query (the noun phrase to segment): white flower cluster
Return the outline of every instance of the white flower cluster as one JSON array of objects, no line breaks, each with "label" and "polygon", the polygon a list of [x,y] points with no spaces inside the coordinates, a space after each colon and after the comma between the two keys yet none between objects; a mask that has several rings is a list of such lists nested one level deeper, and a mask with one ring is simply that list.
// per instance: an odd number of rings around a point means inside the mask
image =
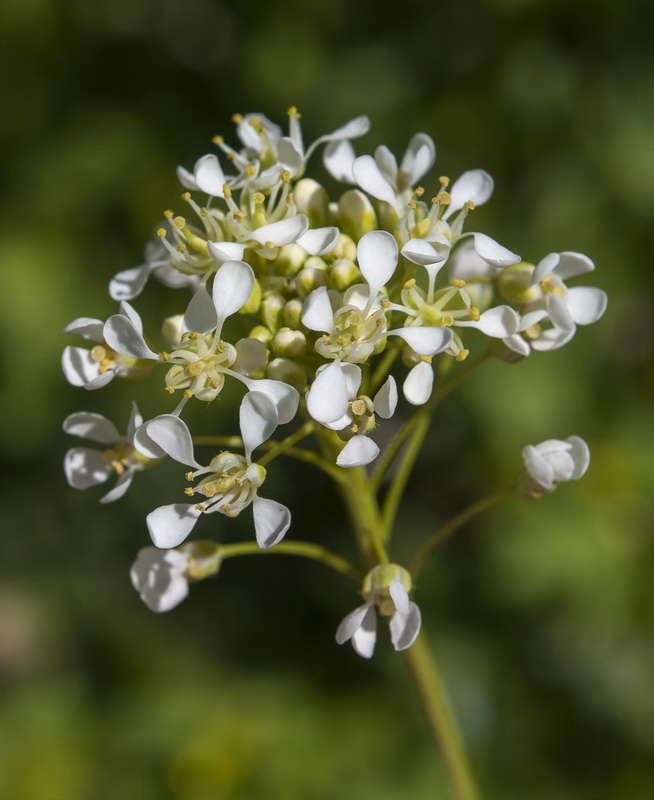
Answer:
[{"label": "white flower cluster", "polygon": [[[155,548],[142,549],[132,571],[133,582],[150,609],[167,611],[187,596],[188,580],[205,576],[185,541],[201,516],[215,512],[231,518],[252,505],[256,541],[263,549],[280,543],[291,523],[287,507],[259,495],[267,470],[251,457],[282,426],[300,416],[336,433],[342,442],[334,469],[369,465],[380,453],[372,434],[380,420],[392,418],[398,404],[397,378],[387,373],[396,354],[405,367],[401,390],[408,403],[419,407],[430,399],[434,378],[432,359],[439,354],[462,362],[469,354],[467,330],[473,329],[495,341],[496,354],[509,359],[564,346],[574,335],[577,326],[594,322],[605,312],[606,295],[597,288],[565,286],[568,279],[595,268],[588,257],[573,252],[551,253],[533,266],[485,234],[463,230],[475,207],[491,199],[494,181],[484,170],[469,170],[453,182],[441,176],[431,201],[420,183],[434,164],[437,149],[428,134],[416,133],[399,163],[385,145],[357,158],[352,142],[369,132],[369,119],[360,116],[305,147],[298,110],[291,108],[288,134],[262,114],[235,115],[238,149],[215,137],[218,152],[202,156],[191,169],[178,168],[185,214],[167,210],[141,265],[117,273],[108,290],[120,307],[107,321],[82,316],[64,329],[85,339],[90,346],[66,346],[61,365],[70,384],[97,390],[116,378],[144,378],[162,365],[160,387],[178,401],[144,422],[135,406],[124,437],[100,414],[82,411],[67,417],[64,430],[107,446],[104,451],[80,447],[68,451],[65,468],[69,484],[82,490],[117,476],[116,485],[101,501],[110,502],[124,495],[136,472],[151,468],[167,456],[191,468],[185,493],[192,502],[166,504],[150,512],[147,523]],[[410,580],[400,571],[392,576],[375,574],[364,590],[366,604],[351,614],[339,628],[338,641],[351,640],[363,656],[373,652],[376,611],[391,616],[392,641],[398,650],[413,642],[421,620],[416,606],[409,601]],[[204,466],[196,460],[192,435],[182,417],[187,402],[210,403],[219,396],[227,378],[244,385],[239,422],[243,453],[219,452]],[[151,275],[181,295],[179,314],[163,320],[160,336],[147,331],[131,302],[138,299]],[[310,157],[321,144],[328,173],[350,186],[337,198],[304,174]],[[544,493],[562,478],[558,459],[551,479],[546,467],[554,457],[535,448],[526,465]],[[216,435],[229,436],[222,420]]]}]

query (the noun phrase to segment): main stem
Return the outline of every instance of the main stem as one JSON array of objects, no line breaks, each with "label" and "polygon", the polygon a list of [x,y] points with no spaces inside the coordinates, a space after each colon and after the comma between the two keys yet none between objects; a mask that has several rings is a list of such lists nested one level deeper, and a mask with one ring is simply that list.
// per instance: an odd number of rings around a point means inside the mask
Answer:
[{"label": "main stem", "polygon": [[458,800],[480,800],[480,796],[476,788],[454,720],[443,683],[435,660],[428,646],[423,632],[412,645],[404,653],[407,663],[420,697],[429,725],[443,757],[454,797]]}]

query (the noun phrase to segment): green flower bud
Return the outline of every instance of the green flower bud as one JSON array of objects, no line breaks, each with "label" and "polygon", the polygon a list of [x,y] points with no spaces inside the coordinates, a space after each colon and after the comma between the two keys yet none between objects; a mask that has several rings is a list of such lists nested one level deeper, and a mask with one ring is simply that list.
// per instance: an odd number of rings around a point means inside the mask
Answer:
[{"label": "green flower bud", "polygon": [[287,302],[284,308],[284,321],[289,328],[296,329],[300,328],[303,309],[303,302],[298,298],[294,298]]},{"label": "green flower bud", "polygon": [[255,280],[251,294],[248,300],[243,307],[239,310],[238,314],[256,314],[260,308],[262,297],[262,290],[261,285],[258,280]]},{"label": "green flower bud", "polygon": [[271,379],[281,381],[290,385],[302,393],[307,384],[307,376],[306,372],[298,363],[287,358],[279,357],[269,361],[267,372],[267,376]]},{"label": "green flower bud", "polygon": [[[312,291],[327,284],[326,263],[317,257],[312,257],[305,262],[305,266],[298,274],[295,280],[296,290],[300,298],[304,299]],[[310,266],[308,262],[313,262]]]},{"label": "green flower bud", "polygon": [[266,327],[262,325],[258,325],[253,328],[249,333],[248,338],[252,339],[256,339],[263,343],[267,347],[269,347],[271,343],[273,335],[271,331]]},{"label": "green flower bud", "polygon": [[285,298],[280,294],[275,293],[267,296],[261,303],[261,317],[268,328],[274,333],[282,326],[283,318],[283,311],[285,304]]},{"label": "green flower bud", "polygon": [[357,256],[356,244],[350,237],[342,233],[339,236],[338,242],[335,248],[328,254],[328,258],[336,260],[341,259],[346,259],[351,261],[355,261]]},{"label": "green flower bud", "polygon": [[297,357],[306,351],[306,337],[301,331],[292,329],[287,327],[282,327],[274,336],[272,342],[272,349],[274,354],[278,356]]},{"label": "green flower bud", "polygon": [[359,268],[351,260],[342,258],[334,262],[330,271],[330,275],[333,287],[342,293],[348,288],[356,284],[365,282]]},{"label": "green flower bud", "polygon": [[374,208],[366,196],[360,190],[350,190],[342,195],[338,202],[338,208],[339,226],[343,232],[358,242],[365,233],[377,229],[377,218]]},{"label": "green flower bud", "polygon": [[305,250],[296,243],[294,243],[280,247],[274,266],[276,275],[287,277],[293,277],[302,267],[307,258],[307,254]]},{"label": "green flower bud", "polygon": [[540,299],[542,296],[542,291],[539,285],[530,286],[530,281],[534,270],[533,266],[522,261],[521,263],[505,268],[500,274],[497,279],[497,285],[501,294],[509,303],[518,305],[530,303]]},{"label": "green flower bud", "polygon": [[171,350],[176,348],[180,345],[182,336],[182,327],[184,315],[180,314],[166,318],[161,327],[162,335]]},{"label": "green flower bud", "polygon": [[293,195],[298,212],[306,215],[309,219],[311,228],[323,227],[329,225],[329,197],[327,192],[322,186],[312,179],[305,178],[297,182],[294,186],[293,191]]}]

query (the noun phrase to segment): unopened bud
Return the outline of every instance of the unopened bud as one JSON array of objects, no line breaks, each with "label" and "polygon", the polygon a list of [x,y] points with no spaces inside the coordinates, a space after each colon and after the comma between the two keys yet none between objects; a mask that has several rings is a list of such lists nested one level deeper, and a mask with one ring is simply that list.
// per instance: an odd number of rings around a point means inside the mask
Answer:
[{"label": "unopened bud", "polygon": [[273,353],[277,356],[297,357],[303,353],[306,349],[306,337],[301,331],[292,329],[287,327],[283,327],[274,336],[272,342],[272,347]]},{"label": "unopened bud", "polygon": [[292,277],[301,269],[307,259],[307,254],[305,250],[296,243],[291,243],[280,248],[274,263],[274,268],[276,275],[287,277]]},{"label": "unopened bud", "polygon": [[338,201],[338,210],[339,226],[341,230],[355,241],[359,241],[365,233],[375,230],[378,226],[376,213],[369,199],[360,190],[351,190],[344,193]]},{"label": "unopened bud", "polygon": [[274,293],[267,296],[261,303],[260,312],[264,322],[269,329],[274,333],[283,325],[283,311],[285,304],[285,298],[280,294]]},{"label": "unopened bud", "polygon": [[284,322],[289,328],[296,329],[300,327],[303,310],[303,302],[298,298],[294,298],[287,302],[284,308]]},{"label": "unopened bud", "polygon": [[330,275],[333,287],[338,291],[343,292],[350,287],[363,282],[363,278],[361,272],[352,260],[342,258],[335,262],[331,267]]},{"label": "unopened bud", "polygon": [[290,385],[300,392],[304,390],[307,384],[307,373],[299,364],[294,361],[287,358],[279,357],[270,361],[268,365],[267,374],[268,378],[286,383]]}]

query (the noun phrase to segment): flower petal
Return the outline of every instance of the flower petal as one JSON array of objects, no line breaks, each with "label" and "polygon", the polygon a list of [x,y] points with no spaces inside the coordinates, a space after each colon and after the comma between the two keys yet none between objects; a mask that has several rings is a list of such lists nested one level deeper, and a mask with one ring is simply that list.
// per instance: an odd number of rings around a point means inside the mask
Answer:
[{"label": "flower petal", "polygon": [[570,480],[576,480],[582,477],[587,471],[590,461],[590,451],[588,445],[581,437],[575,436],[571,436],[564,440],[571,445],[570,453],[574,462],[574,468]]},{"label": "flower petal", "polygon": [[398,256],[398,246],[394,237],[389,232],[377,230],[366,233],[359,241],[357,248],[357,256],[359,268],[370,287],[370,297],[376,297],[381,288],[390,280],[397,266]]},{"label": "flower petal", "polygon": [[64,328],[63,332],[79,335],[86,339],[97,342],[103,342],[103,333],[102,331],[104,323],[100,320],[93,318],[82,317],[76,319],[70,323]]},{"label": "flower petal", "polygon": [[[158,452],[150,446],[152,442],[162,451],[157,455],[143,454],[149,457],[160,457],[164,454],[183,464],[197,468],[201,466],[194,458],[193,442],[191,434],[186,424],[177,416],[173,414],[159,415],[145,423],[135,436],[138,451],[142,453],[144,448],[149,449],[151,454]],[[147,443],[141,432],[144,430],[148,438]]]},{"label": "flower petal", "polygon": [[214,302],[205,285],[201,285],[194,294],[185,312],[182,325],[182,331],[189,332],[205,333],[216,329],[218,319]]},{"label": "flower petal", "polygon": [[323,153],[323,164],[332,177],[341,182],[352,184],[355,182],[352,168],[356,155],[352,144],[347,140],[341,140],[328,144]]},{"label": "flower petal", "polygon": [[208,252],[211,258],[221,265],[227,261],[242,261],[247,245],[236,242],[214,242],[208,241],[207,246]]},{"label": "flower petal", "polygon": [[481,233],[473,233],[474,244],[475,250],[479,256],[492,266],[499,267],[505,267],[521,262],[521,257],[503,246],[485,234]]},{"label": "flower petal", "polygon": [[188,565],[189,556],[185,553],[174,550],[164,552],[152,547],[141,548],[130,572],[130,577],[134,588],[138,591],[143,602],[153,611],[159,613],[169,611],[185,599],[189,591],[188,581],[184,574]]},{"label": "flower petal", "polygon": [[444,351],[451,344],[453,337],[452,329],[435,326],[425,326],[419,327],[415,326],[388,331],[388,335],[397,335],[404,339],[413,350],[420,355],[431,356]]},{"label": "flower petal", "polygon": [[554,471],[549,461],[542,456],[534,446],[529,445],[522,449],[522,456],[526,469],[534,480],[547,491],[552,491],[554,487]]},{"label": "flower petal", "polygon": [[80,490],[105,482],[113,473],[113,467],[107,463],[102,452],[94,449],[77,447],[68,450],[64,459],[64,472],[69,485]]},{"label": "flower petal", "polygon": [[109,284],[109,292],[112,299],[119,301],[130,300],[139,295],[142,291],[146,283],[149,276],[150,270],[147,265],[140,265],[117,273],[111,280]]},{"label": "flower petal", "polygon": [[285,424],[291,421],[295,416],[299,402],[299,394],[296,389],[289,385],[280,381],[272,379],[251,379],[246,376],[238,375],[239,379],[248,387],[249,391],[261,392],[270,398],[276,407],[279,419],[279,424]]},{"label": "flower petal", "polygon": [[309,330],[326,332],[331,334],[334,330],[334,319],[332,307],[327,288],[323,286],[312,291],[306,298],[303,305],[302,322]]},{"label": "flower petal", "polygon": [[371,658],[374,652],[376,642],[377,616],[374,606],[370,606],[365,615],[360,626],[352,635],[352,644],[355,651],[359,655],[365,658]]},{"label": "flower petal", "polygon": [[146,521],[152,540],[157,547],[165,549],[175,547],[185,540],[191,532],[202,512],[192,504],[172,504],[157,508],[147,516]]},{"label": "flower petal", "polygon": [[424,405],[431,395],[434,377],[432,366],[421,360],[417,365],[412,368],[404,382],[403,387],[403,393],[408,402],[414,405]]},{"label": "flower petal", "polygon": [[85,438],[101,443],[108,444],[114,444],[121,438],[114,424],[104,416],[98,413],[81,411],[71,414],[64,420],[63,429],[66,433]]},{"label": "flower petal", "polygon": [[130,318],[123,314],[111,315],[106,322],[103,329],[104,339],[111,348],[121,355],[137,359],[159,360],[159,355],[150,349],[143,336],[137,329]]},{"label": "flower petal", "polygon": [[209,154],[200,158],[196,163],[194,169],[195,182],[198,189],[211,196],[224,198],[224,185],[226,180],[218,159],[215,154]]},{"label": "flower petal", "polygon": [[583,325],[592,324],[601,318],[606,310],[608,301],[607,295],[604,291],[594,287],[576,287],[568,290],[565,300],[568,311],[576,324]]},{"label": "flower petal", "polygon": [[272,242],[275,246],[282,246],[294,242],[304,233],[308,230],[309,226],[308,218],[304,215],[300,214],[296,214],[295,216],[265,225],[253,231],[249,234],[249,238],[261,244],[268,242]]},{"label": "flower petal", "polygon": [[393,415],[397,405],[398,397],[397,385],[393,376],[389,376],[385,382],[376,394],[373,400],[375,413],[385,419],[389,419]]},{"label": "flower petal", "polygon": [[324,227],[307,230],[296,239],[296,243],[298,244],[311,255],[316,256],[321,256],[332,251],[336,246],[338,242],[340,233],[338,227]]},{"label": "flower petal", "polygon": [[100,503],[105,504],[116,501],[125,495],[130,486],[134,476],[134,470],[129,470],[120,475],[113,488],[100,499]]},{"label": "flower petal", "polygon": [[444,218],[446,219],[457,211],[463,208],[466,202],[473,202],[475,206],[479,206],[486,202],[491,197],[494,187],[494,181],[490,174],[480,169],[465,171],[454,183],[449,192],[451,200]]},{"label": "flower petal", "polygon": [[410,602],[408,612],[404,614],[397,613],[392,616],[389,624],[392,642],[396,651],[401,651],[406,649],[412,645],[416,639],[420,631],[421,623],[421,613],[416,603]]},{"label": "flower petal", "polygon": [[402,581],[397,578],[393,578],[390,583],[389,588],[389,593],[397,611],[401,614],[407,614],[409,610],[409,596],[408,591],[402,582]]},{"label": "flower petal", "polygon": [[510,336],[517,332],[519,326],[520,320],[516,312],[509,305],[502,305],[489,309],[482,313],[476,326],[485,334],[490,337],[497,338],[502,338]]},{"label": "flower petal", "polygon": [[436,147],[431,137],[424,133],[417,133],[411,139],[400,165],[400,171],[404,175],[406,186],[401,188],[413,187],[431,168],[435,160],[436,154]]},{"label": "flower petal", "polygon": [[[61,363],[64,374],[69,383],[75,386],[86,386],[100,375],[98,362],[93,359],[88,349],[79,347],[67,346],[62,353],[62,359]],[[109,381],[113,376],[113,371],[108,371],[103,374],[107,376]]]},{"label": "flower petal", "polygon": [[220,266],[214,278],[213,289],[213,300],[218,320],[217,331],[221,330],[226,318],[240,310],[250,297],[254,284],[254,274],[252,268],[244,262],[238,261],[227,261]]},{"label": "flower petal", "polygon": [[560,262],[560,254],[553,252],[541,259],[535,267],[530,279],[530,286],[536,285],[548,275],[554,271]]},{"label": "flower petal", "polygon": [[336,643],[343,644],[352,638],[357,629],[359,628],[371,607],[371,603],[366,603],[358,607],[351,612],[340,622],[335,635]]},{"label": "flower petal", "polygon": [[595,269],[594,263],[589,257],[584,254],[572,251],[564,251],[559,254],[561,259],[556,267],[556,275],[562,280],[566,280],[571,277],[586,273]]},{"label": "flower petal", "polygon": [[549,317],[552,323],[558,328],[563,331],[574,331],[575,327],[575,323],[569,311],[565,300],[551,293],[546,297],[546,305]]},{"label": "flower petal", "polygon": [[251,452],[269,438],[277,427],[279,419],[276,407],[272,400],[265,394],[257,391],[251,391],[246,394],[241,403],[239,416],[241,435],[243,439],[246,460],[251,461]]},{"label": "flower petal", "polygon": [[352,166],[352,170],[355,180],[359,187],[369,194],[378,199],[388,203],[399,213],[399,205],[393,187],[384,176],[374,158],[368,155],[364,155],[355,159]]},{"label": "flower petal", "polygon": [[268,548],[278,544],[283,538],[291,523],[291,514],[287,507],[275,501],[255,495],[252,504],[256,538],[259,547]]},{"label": "flower petal", "polygon": [[403,247],[401,252],[403,256],[413,263],[425,266],[430,266],[445,261],[445,257],[436,252],[433,246],[424,239],[418,238],[414,238],[409,240]]},{"label": "flower petal", "polygon": [[306,395],[307,408],[312,418],[319,422],[329,423],[341,418],[346,412],[349,400],[345,376],[340,362],[333,362],[317,374],[315,380]]},{"label": "flower petal", "polygon": [[361,466],[371,463],[378,455],[380,451],[378,445],[367,436],[358,434],[349,440],[336,459],[336,464],[341,467],[347,468]]}]

